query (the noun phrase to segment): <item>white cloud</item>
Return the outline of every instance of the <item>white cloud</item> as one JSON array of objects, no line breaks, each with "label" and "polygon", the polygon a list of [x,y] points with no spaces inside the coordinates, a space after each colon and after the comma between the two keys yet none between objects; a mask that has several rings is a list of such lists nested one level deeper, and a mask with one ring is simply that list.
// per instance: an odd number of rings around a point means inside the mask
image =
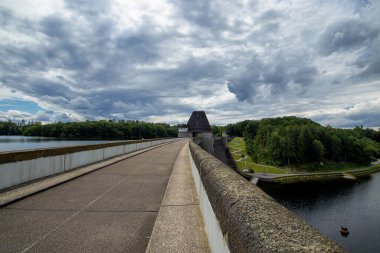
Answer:
[{"label": "white cloud", "polygon": [[44,16],[50,15],[59,11],[64,10],[64,1],[58,0],[51,1],[49,0],[40,0],[36,1],[20,0],[2,0],[1,5],[13,11],[22,17],[34,19],[38,19]]},{"label": "white cloud", "polygon": [[25,119],[26,120],[31,118],[32,116],[31,114],[24,112],[16,110],[8,110],[6,111],[0,111],[0,121],[6,121],[10,120],[15,121],[20,121],[23,119]]},{"label": "white cloud", "polygon": [[347,108],[342,109],[328,110],[323,110],[305,113],[301,114],[301,116],[305,116],[317,120],[323,124],[328,125],[327,124],[340,127],[350,127],[364,125],[367,127],[380,127],[380,97],[365,101],[359,102]]},{"label": "white cloud", "polygon": [[0,3],[0,22],[2,26],[0,46],[0,99],[21,99],[37,103],[44,110],[28,117],[48,119],[44,112],[49,111],[51,121],[114,118],[136,119],[173,122],[185,122],[192,110],[206,110],[215,124],[226,123],[244,119],[282,115],[305,115],[335,125],[348,125],[360,122],[370,125],[375,123],[364,108],[372,106],[366,103],[380,96],[379,84],[380,78],[380,29],[379,2],[346,0],[322,1],[315,0],[267,1],[236,1],[206,0],[196,1],[174,0],[145,1],[98,0],[89,2],[69,0],[56,1],[38,0],[33,1],[5,0]]}]

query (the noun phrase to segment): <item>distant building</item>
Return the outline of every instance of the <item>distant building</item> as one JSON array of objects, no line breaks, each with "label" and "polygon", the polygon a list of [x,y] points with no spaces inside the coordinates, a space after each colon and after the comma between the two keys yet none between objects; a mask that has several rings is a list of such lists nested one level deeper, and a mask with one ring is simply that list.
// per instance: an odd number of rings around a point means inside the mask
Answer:
[{"label": "distant building", "polygon": [[203,111],[194,111],[191,116],[187,124],[188,128],[189,128],[188,131],[192,133],[193,137],[194,137],[199,133],[208,133],[212,132],[212,130],[208,120],[205,112]]},{"label": "distant building", "polygon": [[186,127],[180,127],[178,130],[179,133],[187,133],[188,132],[188,128]]},{"label": "distant building", "polygon": [[185,127],[183,127],[179,128],[178,133],[178,137],[194,137],[201,133],[212,133],[212,130],[210,124],[204,111],[193,111],[189,120]]},{"label": "distant building", "polygon": [[178,130],[178,137],[181,138],[190,138],[192,137],[192,133],[190,132],[188,132],[188,128],[186,127],[180,127]]}]

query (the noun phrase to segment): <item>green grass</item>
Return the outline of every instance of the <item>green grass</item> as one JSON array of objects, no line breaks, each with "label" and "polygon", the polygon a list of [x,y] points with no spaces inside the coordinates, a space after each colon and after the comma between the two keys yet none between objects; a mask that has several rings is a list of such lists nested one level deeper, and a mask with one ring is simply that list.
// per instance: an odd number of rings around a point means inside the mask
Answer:
[{"label": "green grass", "polygon": [[237,148],[244,149],[245,149],[245,143],[243,138],[239,137],[234,137],[236,138],[233,138],[228,144],[229,149],[230,147],[234,149],[239,149]]},{"label": "green grass", "polygon": [[[240,137],[236,137],[228,143],[228,147],[232,155],[235,160],[237,165],[240,170],[251,169],[258,173],[270,173],[277,174],[294,173],[295,171],[302,172],[313,172],[317,173],[332,172],[341,172],[357,170],[359,171],[364,170],[379,170],[380,165],[362,166],[356,164],[350,163],[337,163],[329,161],[325,161],[323,167],[318,163],[312,163],[299,165],[296,167],[285,167],[281,168],[273,166],[255,163],[250,156],[246,153],[244,139]],[[240,161],[243,154],[246,159]]]},{"label": "green grass", "polygon": [[287,173],[287,171],[283,169],[271,166],[264,165],[253,163],[247,163],[239,161],[236,162],[240,170],[242,170],[245,168],[251,169],[255,172],[260,173],[268,173],[279,174],[283,174]]},{"label": "green grass", "polygon": [[302,165],[297,166],[299,167],[294,168],[300,170],[300,171],[321,173],[326,172],[330,172],[332,171],[337,172],[354,171],[358,170],[358,171],[371,169],[376,168],[379,166],[377,165],[372,165],[366,166],[360,165],[353,163],[343,162],[345,163],[339,163],[328,161],[324,161],[324,163],[322,167],[319,163],[313,163]]},{"label": "green grass", "polygon": [[[237,165],[240,170],[246,169],[251,169],[256,172],[259,173],[265,173],[284,174],[288,172],[287,170],[272,166],[259,164],[253,162],[252,158],[246,153],[244,139],[240,137],[235,137],[235,138],[231,140],[228,144],[228,148],[236,162]],[[244,161],[239,161],[242,157],[243,154],[246,159],[242,160]]]}]

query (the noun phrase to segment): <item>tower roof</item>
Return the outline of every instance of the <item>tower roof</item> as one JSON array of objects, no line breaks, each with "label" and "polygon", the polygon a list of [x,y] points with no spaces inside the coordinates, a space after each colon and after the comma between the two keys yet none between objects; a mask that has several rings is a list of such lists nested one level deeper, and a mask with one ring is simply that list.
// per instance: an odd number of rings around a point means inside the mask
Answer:
[{"label": "tower roof", "polygon": [[189,128],[189,132],[211,132],[211,127],[208,120],[205,112],[203,111],[193,111],[191,116],[187,124],[188,128]]}]

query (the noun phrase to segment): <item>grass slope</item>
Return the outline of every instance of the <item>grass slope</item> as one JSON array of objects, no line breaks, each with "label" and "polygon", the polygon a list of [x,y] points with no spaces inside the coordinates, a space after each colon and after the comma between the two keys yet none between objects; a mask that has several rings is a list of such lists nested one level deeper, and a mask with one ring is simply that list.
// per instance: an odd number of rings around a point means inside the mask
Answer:
[{"label": "grass slope", "polygon": [[258,164],[253,162],[251,158],[246,152],[245,143],[243,138],[239,137],[235,137],[235,138],[231,140],[228,144],[228,148],[230,152],[235,160],[237,165],[240,170],[248,169],[252,169],[254,171],[258,173],[265,173],[284,174],[289,172],[285,169],[282,169],[277,167],[266,165]]}]

